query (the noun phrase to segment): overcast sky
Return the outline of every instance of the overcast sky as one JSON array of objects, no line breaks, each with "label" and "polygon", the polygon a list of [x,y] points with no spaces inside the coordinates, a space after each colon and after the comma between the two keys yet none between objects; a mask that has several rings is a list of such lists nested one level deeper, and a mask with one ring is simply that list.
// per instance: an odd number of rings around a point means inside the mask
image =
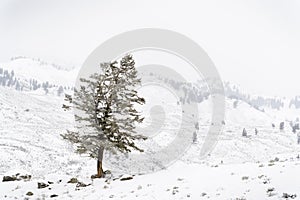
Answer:
[{"label": "overcast sky", "polygon": [[138,0],[99,0],[95,1],[57,0],[46,1],[34,0],[0,0],[0,62],[6,62],[11,57],[20,55],[43,58],[47,61],[52,61],[63,64],[80,65],[93,50],[104,41],[113,36],[128,30],[150,27],[170,29],[182,33],[197,42],[208,54],[212,59],[221,75],[222,79],[231,81],[238,84],[248,92],[256,94],[275,95],[291,95],[300,94],[300,5],[300,1],[292,0],[260,0],[246,1],[218,0],[202,1],[152,0],[148,1]]}]

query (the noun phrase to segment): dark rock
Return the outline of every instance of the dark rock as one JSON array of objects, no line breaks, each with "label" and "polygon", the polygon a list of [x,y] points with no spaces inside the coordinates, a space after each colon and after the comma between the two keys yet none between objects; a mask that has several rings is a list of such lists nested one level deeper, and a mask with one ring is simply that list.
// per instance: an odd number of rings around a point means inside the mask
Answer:
[{"label": "dark rock", "polygon": [[121,181],[127,181],[133,179],[133,177],[128,175],[123,175],[120,180]]},{"label": "dark rock", "polygon": [[105,184],[103,188],[105,189],[107,189],[110,188],[106,185]]},{"label": "dark rock", "polygon": [[294,199],[298,196],[295,194],[291,195],[287,193],[283,193],[283,196],[282,197],[286,199],[292,198],[290,199]]},{"label": "dark rock", "polygon": [[76,178],[72,178],[66,183],[78,183],[78,179]]},{"label": "dark rock", "polygon": [[54,194],[49,196],[51,197],[50,198],[58,197],[58,195]]},{"label": "dark rock", "polygon": [[31,175],[22,175],[18,177],[23,180],[28,181],[31,179]]},{"label": "dark rock", "polygon": [[82,182],[78,182],[76,186],[77,187],[86,187],[92,184],[86,184]]},{"label": "dark rock", "polygon": [[4,176],[2,182],[14,181],[18,180],[16,176]]},{"label": "dark rock", "polygon": [[49,186],[48,184],[42,182],[38,182],[38,189],[40,189],[45,188]]},{"label": "dark rock", "polygon": [[28,196],[32,196],[34,194],[30,191],[25,194]]}]

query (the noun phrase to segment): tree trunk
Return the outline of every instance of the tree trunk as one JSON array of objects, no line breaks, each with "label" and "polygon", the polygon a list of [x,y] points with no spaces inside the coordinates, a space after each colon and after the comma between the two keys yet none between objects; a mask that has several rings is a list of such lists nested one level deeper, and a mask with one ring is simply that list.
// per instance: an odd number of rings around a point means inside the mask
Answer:
[{"label": "tree trunk", "polygon": [[104,177],[104,175],[102,165],[104,151],[104,147],[100,146],[98,150],[98,154],[97,167],[97,177],[100,178]]}]

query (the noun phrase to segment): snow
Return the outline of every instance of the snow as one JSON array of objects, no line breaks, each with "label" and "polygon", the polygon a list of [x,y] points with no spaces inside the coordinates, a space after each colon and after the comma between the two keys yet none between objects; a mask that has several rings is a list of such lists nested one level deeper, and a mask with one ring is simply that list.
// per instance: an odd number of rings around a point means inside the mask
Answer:
[{"label": "snow", "polygon": [[[50,94],[46,95],[36,92],[22,92],[0,87],[0,181],[5,176],[19,173],[23,175],[28,174],[33,175],[30,181],[23,180],[0,183],[0,199],[47,199],[54,194],[58,195],[55,199],[180,199],[280,199],[285,192],[290,195],[297,194],[296,200],[300,198],[300,179],[296,178],[300,167],[300,159],[296,157],[300,152],[300,148],[297,144],[297,135],[293,133],[287,124],[285,131],[279,131],[278,122],[295,119],[299,114],[299,110],[286,108],[280,111],[271,110],[259,111],[243,101],[239,101],[237,107],[233,107],[234,100],[226,98],[226,110],[225,127],[219,138],[217,145],[206,159],[199,159],[200,150],[211,122],[211,114],[212,110],[210,97],[199,105],[199,125],[198,144],[192,144],[185,154],[166,169],[151,173],[143,174],[123,174],[128,172],[121,161],[113,157],[104,157],[104,168],[112,171],[113,177],[109,179],[93,179],[89,178],[96,172],[96,161],[86,156],[75,154],[73,147],[68,141],[62,139],[61,135],[68,129],[74,129],[74,121],[73,112],[62,110],[63,97],[58,97]],[[154,150],[168,144],[161,141],[174,138],[172,134],[180,125],[182,110],[177,107],[177,100],[166,93],[155,88],[147,88],[143,94],[148,95],[148,104],[143,110],[149,114],[140,130],[150,130],[159,128],[160,132],[150,136],[154,139],[147,144]],[[67,183],[73,176],[89,186],[76,188],[77,184]],[[37,182],[54,182],[44,189],[37,189]],[[131,180],[121,181],[120,176],[133,176]],[[247,130],[249,137],[242,137],[243,127]],[[27,76],[34,76],[34,73],[28,74],[20,69],[19,73],[23,73]],[[50,73],[71,73],[66,71],[52,72],[45,70]],[[166,124],[159,120],[164,115]],[[258,128],[258,135],[254,133],[254,128]],[[272,128],[271,123],[276,123],[276,128]],[[34,196],[26,195],[30,190]],[[53,76],[53,81],[61,78]],[[15,74],[20,68],[15,67]],[[36,76],[31,78],[44,78]]]},{"label": "snow", "polygon": [[[167,170],[162,171],[152,174],[134,176],[132,180],[122,181],[119,179],[105,182],[105,179],[96,179],[92,181],[87,178],[79,178],[79,181],[92,185],[76,189],[76,184],[67,183],[71,176],[51,174],[42,179],[36,179],[29,182],[20,181],[18,182],[6,182],[1,184],[0,192],[1,196],[7,195],[7,200],[15,196],[19,198],[24,198],[29,190],[34,193],[33,198],[49,198],[50,195],[54,194],[58,195],[57,199],[121,199],[125,200],[138,199],[152,199],[156,200],[161,199],[227,199],[280,199],[284,193],[295,194],[299,193],[300,179],[294,178],[299,169],[300,159],[292,161],[278,161],[272,166],[268,166],[266,162],[262,168],[260,163],[250,163],[230,165],[209,166],[194,164],[189,164],[178,162]],[[48,188],[41,189],[37,189],[37,182],[46,182],[52,181]],[[274,188],[274,192],[267,192],[270,188]],[[299,199],[299,195],[295,199]]]},{"label": "snow", "polygon": [[16,77],[20,78],[21,79],[26,79],[27,81],[30,79],[34,79],[40,82],[44,82],[48,81],[51,85],[52,84],[67,86],[72,86],[75,84],[75,80],[78,73],[79,68],[75,68],[65,69],[64,70],[60,69],[49,63],[35,59],[31,58],[24,58],[20,58],[14,59],[9,62],[5,63],[1,63],[0,68],[3,68],[4,70],[8,70],[8,72],[14,71]]}]

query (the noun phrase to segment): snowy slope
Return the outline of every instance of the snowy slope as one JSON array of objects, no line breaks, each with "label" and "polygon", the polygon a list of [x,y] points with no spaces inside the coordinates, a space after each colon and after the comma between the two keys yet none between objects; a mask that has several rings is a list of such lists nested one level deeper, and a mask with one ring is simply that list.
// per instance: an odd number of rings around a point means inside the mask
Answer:
[{"label": "snowy slope", "polygon": [[[192,144],[190,148],[181,159],[167,169],[154,173],[134,176],[132,180],[122,182],[118,177],[122,171],[127,171],[121,163],[117,163],[115,158],[105,158],[104,169],[111,169],[116,180],[91,180],[90,176],[95,173],[96,164],[95,160],[75,154],[72,146],[59,135],[74,127],[73,114],[62,110],[63,98],[50,95],[44,95],[36,93],[22,92],[0,87],[0,181],[4,175],[12,175],[17,173],[33,175],[31,181],[0,182],[0,199],[7,197],[8,199],[41,198],[48,198],[54,194],[58,195],[57,199],[206,199],[244,199],[277,199],[282,197],[283,193],[296,194],[299,190],[299,180],[290,178],[300,169],[300,162],[297,156],[300,152],[300,147],[296,143],[296,135],[288,128],[281,133],[276,126],[274,130],[270,124],[289,115],[289,111],[282,113],[278,111],[272,111],[261,112],[243,101],[239,101],[236,108],[233,105],[235,100],[226,99],[226,108],[225,127],[219,138],[217,145],[213,150],[208,158],[201,160],[199,154],[208,129],[211,123],[211,103],[210,99],[203,101],[199,106],[199,118],[200,130],[198,134],[198,143]],[[175,101],[168,101],[169,96],[154,88],[147,88],[149,98],[160,97],[144,108],[148,117],[145,122],[146,127],[160,127],[159,133],[153,136],[153,141],[145,145],[153,150],[167,144],[161,142],[173,137],[172,133],[178,128],[181,120],[181,111]],[[151,108],[157,111],[153,113],[159,115],[164,113],[156,112],[164,107],[168,123],[163,123],[159,120],[155,120],[156,115],[151,115]],[[77,178],[90,186],[79,188],[74,184],[66,183],[73,177]],[[45,182],[49,181],[54,182],[49,188],[37,189],[37,182]],[[249,137],[242,137],[243,127],[247,130]],[[30,197],[25,194],[30,190],[34,195]],[[258,135],[254,133],[254,128],[258,128]],[[273,186],[275,191],[267,192],[268,189],[272,190]],[[280,159],[272,162],[276,157]],[[298,115],[295,110],[294,115]]]},{"label": "snowy slope", "polygon": [[[0,178],[4,176],[19,173],[32,175],[32,181],[26,181],[1,182],[0,197],[9,199],[30,197],[25,194],[30,191],[34,193],[31,199],[42,198],[48,198],[55,193],[58,199],[169,199],[234,199],[238,198],[257,199],[267,198],[272,199],[279,199],[284,193],[293,194],[299,191],[299,179],[291,179],[299,168],[300,164],[296,157],[299,150],[295,144],[289,132],[285,133],[271,130],[269,124],[258,126],[260,130],[258,136],[251,134],[250,138],[241,137],[242,127],[251,128],[257,123],[256,119],[268,121],[269,117],[265,114],[242,103],[238,106],[241,110],[237,110],[231,106],[232,102],[227,99],[226,127],[216,147],[209,158],[205,160],[197,160],[201,142],[194,144],[184,157],[179,161],[165,170],[140,176],[134,176],[132,180],[123,182],[118,179],[105,181],[105,179],[92,181],[90,177],[95,171],[95,160],[74,154],[71,145],[60,137],[60,133],[73,126],[73,117],[71,112],[64,112],[61,108],[62,98],[51,96],[37,95],[0,88],[0,100],[1,106],[0,117],[1,121],[0,136],[1,159]],[[209,111],[209,100],[201,105],[203,113],[202,118],[202,130],[209,125],[209,120],[204,113]],[[81,182],[92,185],[85,187],[76,187],[76,184],[66,183],[73,177],[77,177]],[[47,182],[48,180],[54,183],[44,189],[37,189],[37,182]],[[235,117],[240,113],[249,113],[245,118],[254,124],[248,124]],[[275,162],[269,162],[268,158],[273,159],[277,156],[281,159]],[[256,163],[259,159],[264,164]],[[266,192],[274,187],[274,191]],[[118,178],[118,173],[113,175]],[[253,161],[248,163],[244,161]]]},{"label": "snowy slope", "polygon": [[68,69],[60,68],[58,66],[46,62],[31,58],[27,58],[19,57],[21,58],[14,59],[9,62],[5,63],[0,63],[0,67],[10,72],[13,70],[15,74],[15,76],[21,79],[25,80],[34,79],[40,82],[45,82],[47,81],[52,84],[67,86],[74,86],[76,77],[78,73],[79,68],[72,68]]},{"label": "snowy slope", "polygon": [[3,88],[0,87],[0,118],[1,122],[0,127],[0,144],[1,148],[0,173],[2,174],[10,170],[23,169],[38,176],[49,173],[59,171],[62,166],[70,166],[68,163],[73,155],[73,149],[66,141],[62,140],[60,135],[65,129],[73,127],[72,118],[71,113],[66,113],[61,109],[62,99],[57,97],[52,97],[50,102],[48,96],[36,96]]}]

